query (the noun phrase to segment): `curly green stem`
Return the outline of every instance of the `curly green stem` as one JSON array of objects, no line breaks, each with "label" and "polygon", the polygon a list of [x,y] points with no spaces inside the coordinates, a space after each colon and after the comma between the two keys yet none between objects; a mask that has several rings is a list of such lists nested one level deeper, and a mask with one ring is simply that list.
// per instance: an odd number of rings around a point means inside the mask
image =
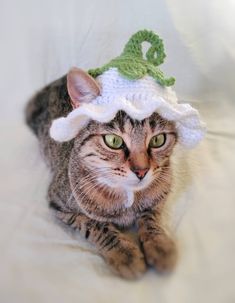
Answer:
[{"label": "curly green stem", "polygon": [[[166,56],[164,50],[164,46],[162,40],[153,31],[142,30],[133,35],[125,46],[122,54],[118,57],[112,60],[107,64],[99,68],[88,71],[91,76],[96,77],[111,68],[117,68],[120,74],[127,78],[131,80],[136,80],[142,78],[146,75],[148,75],[155,79],[157,82],[163,86],[170,86],[174,84],[175,80],[174,78],[165,78],[163,73],[161,71],[157,66],[163,63]],[[146,60],[144,57],[142,49],[142,43],[146,41],[152,44],[146,53]]]}]

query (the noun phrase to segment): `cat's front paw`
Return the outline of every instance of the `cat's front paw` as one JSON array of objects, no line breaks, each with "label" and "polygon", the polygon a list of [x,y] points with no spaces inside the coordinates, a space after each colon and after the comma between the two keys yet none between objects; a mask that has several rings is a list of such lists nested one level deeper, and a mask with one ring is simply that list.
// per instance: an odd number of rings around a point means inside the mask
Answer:
[{"label": "cat's front paw", "polygon": [[124,278],[129,279],[135,279],[141,277],[146,270],[146,266],[144,256],[139,247],[135,243],[128,239],[123,238],[112,250],[102,254],[108,264],[115,273]]},{"label": "cat's front paw", "polygon": [[148,264],[155,267],[157,271],[161,272],[162,273],[166,273],[171,272],[174,268],[176,264],[177,260],[177,250],[176,245],[174,241],[164,234],[160,234],[162,235],[156,235],[149,237],[146,241],[142,243],[143,248],[147,264]]}]

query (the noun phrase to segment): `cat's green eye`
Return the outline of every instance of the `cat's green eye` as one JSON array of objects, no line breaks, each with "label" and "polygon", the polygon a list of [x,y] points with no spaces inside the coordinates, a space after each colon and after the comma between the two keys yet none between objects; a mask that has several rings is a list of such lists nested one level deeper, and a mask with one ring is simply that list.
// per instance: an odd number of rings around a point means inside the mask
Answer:
[{"label": "cat's green eye", "polygon": [[149,145],[152,148],[158,148],[164,145],[166,141],[166,134],[160,134],[158,135],[157,135],[151,138]]},{"label": "cat's green eye", "polygon": [[122,148],[123,144],[123,140],[120,136],[113,134],[106,134],[108,135],[104,135],[104,141],[107,146],[113,149],[118,149]]}]

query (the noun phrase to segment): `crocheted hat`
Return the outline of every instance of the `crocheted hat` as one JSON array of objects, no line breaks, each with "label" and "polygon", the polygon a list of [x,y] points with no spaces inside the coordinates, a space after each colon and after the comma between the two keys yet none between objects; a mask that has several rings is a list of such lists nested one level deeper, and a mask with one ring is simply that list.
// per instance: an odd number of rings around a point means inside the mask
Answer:
[{"label": "crocheted hat", "polygon": [[[69,113],[67,117],[62,117],[53,121],[50,130],[50,136],[55,140],[61,142],[68,141],[76,137],[80,129],[86,125],[90,119],[103,123],[111,121],[119,110],[125,111],[128,115],[134,119],[142,120],[150,116],[154,112],[156,112],[166,119],[175,122],[180,143],[186,147],[192,148],[203,138],[205,131],[205,125],[200,119],[198,111],[193,108],[188,104],[179,104],[175,92],[169,87],[174,84],[175,78],[165,78],[163,73],[158,67],[164,60],[165,56],[163,42],[153,31],[142,30],[132,36],[126,45],[122,54],[102,67],[88,71],[89,75],[94,78],[101,88],[100,94],[96,96],[89,102],[83,102]],[[146,59],[143,55],[142,46],[143,41],[148,41],[151,45],[146,54]]]}]

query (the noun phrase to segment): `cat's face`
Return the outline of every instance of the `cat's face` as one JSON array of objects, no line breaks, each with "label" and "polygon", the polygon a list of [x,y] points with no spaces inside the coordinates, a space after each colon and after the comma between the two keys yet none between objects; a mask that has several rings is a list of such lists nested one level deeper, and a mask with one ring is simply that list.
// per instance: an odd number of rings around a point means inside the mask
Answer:
[{"label": "cat's face", "polygon": [[176,133],[174,123],[162,119],[159,115],[155,113],[150,117],[141,121],[133,120],[126,114],[120,111],[112,121],[106,124],[91,122],[86,129],[77,140],[77,155],[85,169],[92,173],[94,181],[112,188],[123,188],[134,191],[139,191],[149,186],[159,174],[161,169],[168,161],[174,145],[176,141]]},{"label": "cat's face", "polygon": [[[131,222],[131,217],[127,210],[134,209],[138,211],[152,206],[165,198],[170,190],[171,181],[170,156],[177,139],[174,123],[165,120],[155,113],[150,117],[141,121],[131,119],[125,112],[119,111],[114,119],[108,123],[100,123],[92,121],[80,131],[75,140],[69,163],[69,179],[75,202],[89,216],[99,220],[109,220],[126,225]],[[100,94],[101,89],[96,81],[87,74],[79,69],[72,69],[67,77],[67,86],[73,108],[77,108],[83,103],[88,103]]]}]

